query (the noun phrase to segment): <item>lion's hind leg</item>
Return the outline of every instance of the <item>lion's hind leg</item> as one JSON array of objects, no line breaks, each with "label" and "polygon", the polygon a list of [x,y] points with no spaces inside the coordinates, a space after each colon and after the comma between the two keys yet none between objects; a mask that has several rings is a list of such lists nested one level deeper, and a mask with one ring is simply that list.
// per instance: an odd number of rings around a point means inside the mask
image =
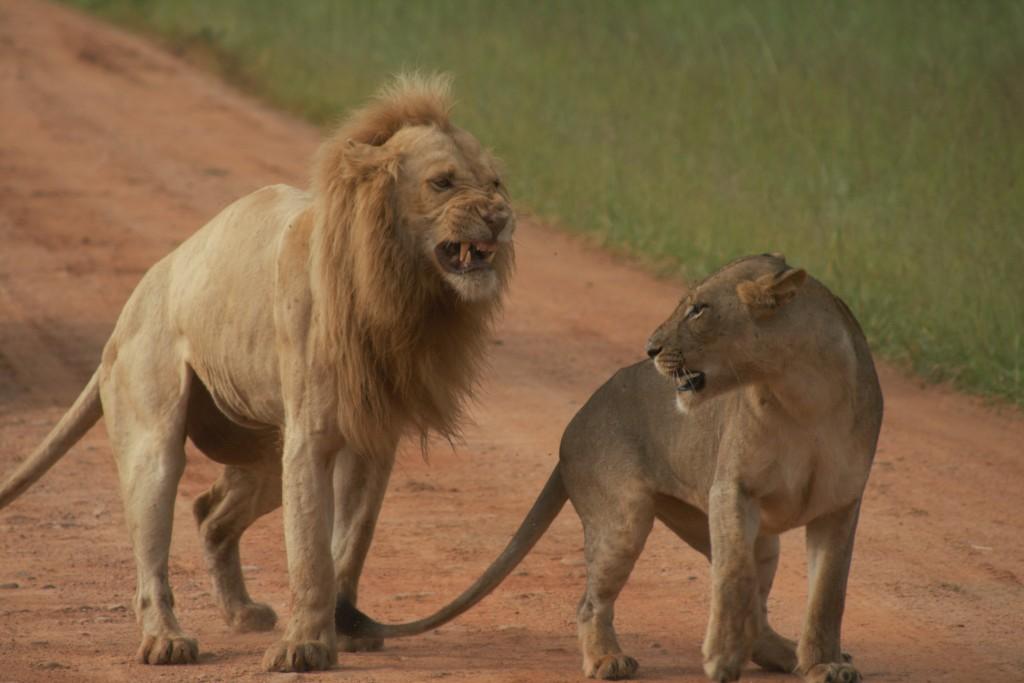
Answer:
[{"label": "lion's hind leg", "polygon": [[251,466],[227,466],[219,479],[204,493],[196,499],[193,509],[203,543],[206,562],[211,575],[216,598],[228,625],[237,632],[270,631],[276,623],[278,617],[269,605],[253,601],[247,591],[242,572],[239,548],[240,536],[259,517],[281,506],[281,475],[279,458],[269,457]]},{"label": "lion's hind leg", "polygon": [[277,429],[245,427],[234,422],[219,409],[208,389],[197,375],[193,381],[190,393],[187,421],[188,436],[198,448],[213,460],[227,465],[219,479],[194,502],[193,510],[203,544],[206,562],[212,579],[215,596],[229,626],[239,632],[272,630],[278,618],[271,607],[252,601],[245,587],[241,566],[239,543],[242,534],[257,518],[281,506],[281,438]]},{"label": "lion's hind leg", "polygon": [[174,600],[168,578],[168,561],[177,486],[185,465],[185,415],[191,370],[164,345],[141,339],[141,335],[121,344],[113,360],[105,363],[101,372],[101,397],[109,435],[115,452],[125,512],[137,567],[137,585],[134,606],[143,634],[137,657],[141,662],[151,664],[179,664],[196,662],[198,655],[197,641],[184,635],[173,611]]}]

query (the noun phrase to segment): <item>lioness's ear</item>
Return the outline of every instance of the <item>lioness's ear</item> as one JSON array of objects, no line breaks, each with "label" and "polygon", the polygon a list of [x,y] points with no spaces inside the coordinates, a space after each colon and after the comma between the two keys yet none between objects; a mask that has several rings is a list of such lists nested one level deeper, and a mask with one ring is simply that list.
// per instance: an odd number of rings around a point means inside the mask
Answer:
[{"label": "lioness's ear", "polygon": [[799,268],[789,268],[775,275],[764,275],[753,281],[745,281],[738,284],[736,290],[741,302],[750,308],[761,314],[770,313],[793,298],[806,279],[806,271]]},{"label": "lioness's ear", "polygon": [[801,268],[790,268],[774,276],[770,290],[775,299],[776,305],[782,305],[794,297],[806,280],[807,275],[805,270]]}]

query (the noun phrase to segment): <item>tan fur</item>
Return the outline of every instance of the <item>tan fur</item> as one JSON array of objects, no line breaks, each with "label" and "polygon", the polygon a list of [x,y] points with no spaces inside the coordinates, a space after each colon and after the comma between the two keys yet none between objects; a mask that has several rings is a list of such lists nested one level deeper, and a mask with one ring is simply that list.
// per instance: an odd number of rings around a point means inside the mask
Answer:
[{"label": "tan fur", "polygon": [[[400,436],[408,433],[424,441],[429,430],[452,438],[483,357],[487,336],[512,270],[515,221],[493,160],[472,136],[451,124],[448,81],[443,78],[401,77],[364,108],[352,114],[318,152],[309,193],[285,186],[266,187],[232,204],[146,274],[121,313],[96,375],[68,415],[0,490],[0,505],[10,502],[68,449],[103,414],[114,447],[139,574],[135,608],[144,635],[138,658],[152,664],[194,662],[199,649],[177,624],[166,569],[176,486],[185,463],[183,445],[186,434],[208,456],[228,466],[219,480],[193,506],[218,600],[228,622],[237,630],[268,630],[277,621],[273,609],[250,599],[242,579],[238,541],[253,520],[283,504],[293,615],[281,641],[266,652],[264,668],[277,671],[325,669],[336,661],[335,600],[353,603]],[[493,260],[472,270],[454,271],[436,250],[452,241],[491,245]],[[344,649],[378,647],[379,641],[344,640]],[[438,173],[452,182],[441,188]]]},{"label": "tan fur", "polygon": [[[429,429],[445,437],[454,436],[463,402],[468,395],[484,351],[485,333],[497,309],[491,300],[467,303],[444,296],[445,283],[419,261],[407,258],[407,246],[390,234],[395,208],[391,195],[396,191],[402,148],[383,150],[378,147],[406,126],[428,126],[446,134],[452,134],[448,80],[437,77],[427,80],[404,78],[384,90],[372,104],[354,113],[318,152],[313,178],[316,214],[312,243],[317,329],[313,339],[317,355],[336,368],[340,425],[345,425],[347,438],[362,450],[376,451],[400,425],[411,424],[424,437]],[[457,233],[460,224],[454,210],[463,201],[471,206],[480,199],[471,195],[451,201],[441,216],[438,238],[446,231]],[[496,260],[495,267],[503,288],[511,271],[511,250],[506,250]]]},{"label": "tan fur", "polygon": [[[568,497],[584,523],[587,583],[576,617],[586,676],[626,679],[636,671],[637,661],[622,652],[612,624],[614,604],[657,517],[711,562],[711,612],[703,650],[705,671],[712,681],[734,681],[749,658],[765,668],[799,673],[812,683],[850,683],[861,678],[840,649],[840,626],[856,522],[881,423],[882,397],[866,340],[846,306],[802,270],[788,267],[780,255],[762,255],[735,261],[690,289],[672,316],[651,337],[647,352],[656,359],[623,369],[595,393],[567,427],[560,447],[560,462],[544,490],[504,553],[471,588],[434,615],[409,624],[381,625],[350,608],[338,625],[352,636],[390,637],[412,635],[438,626],[474,605],[507,576],[549,526]],[[767,600],[778,562],[780,533],[802,525],[807,529],[810,590],[804,630],[798,644],[777,634],[767,622]],[[701,391],[676,391],[690,376],[684,371],[704,371]]]}]

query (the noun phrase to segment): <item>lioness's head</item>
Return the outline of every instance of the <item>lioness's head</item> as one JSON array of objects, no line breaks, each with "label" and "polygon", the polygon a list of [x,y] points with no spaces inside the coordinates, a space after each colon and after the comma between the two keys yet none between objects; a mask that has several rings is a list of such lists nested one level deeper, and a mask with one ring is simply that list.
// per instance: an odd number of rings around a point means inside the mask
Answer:
[{"label": "lioness's head", "polygon": [[[513,264],[512,242],[516,221],[497,162],[473,135],[453,125],[449,119],[450,102],[448,78],[399,77],[366,107],[353,113],[321,151],[313,181],[322,215],[354,211],[349,229],[366,233],[353,235],[349,247],[379,252],[356,260],[357,271],[369,281],[397,280],[409,295],[439,287],[466,301],[477,302],[498,298]],[[338,215],[337,225],[344,228],[345,216]],[[391,267],[392,272],[380,272],[382,267]]]},{"label": "lioness's head", "polygon": [[734,261],[699,283],[685,294],[675,311],[650,337],[646,348],[658,371],[676,382],[678,406],[685,410],[706,399],[746,384],[764,379],[782,366],[781,359],[787,352],[786,340],[791,339],[799,320],[786,315],[787,304],[797,295],[807,276],[805,270],[789,267],[782,256],[765,254]]}]

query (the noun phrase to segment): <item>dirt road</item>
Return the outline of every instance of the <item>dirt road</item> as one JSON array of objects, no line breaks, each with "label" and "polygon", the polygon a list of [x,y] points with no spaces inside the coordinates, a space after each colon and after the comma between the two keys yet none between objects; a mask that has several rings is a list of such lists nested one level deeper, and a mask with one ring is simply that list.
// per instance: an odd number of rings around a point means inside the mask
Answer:
[{"label": "dirt road", "polygon": [[[319,134],[311,127],[268,110],[142,41],[66,9],[31,0],[0,1],[0,473],[5,474],[39,441],[89,377],[121,305],[145,269],[231,200],[271,181],[301,184]],[[640,357],[647,334],[672,308],[679,290],[533,223],[525,221],[518,235],[518,274],[465,444],[435,447],[428,464],[410,447],[400,457],[363,582],[362,603],[369,613],[391,620],[425,614],[466,586],[504,545],[552,467],[561,429],[581,403],[615,369]],[[1017,411],[996,411],[944,389],[924,388],[883,367],[888,413],[862,516],[844,630],[844,644],[871,681],[1024,681],[1024,419]],[[219,468],[193,451],[180,490],[170,571],[180,618],[203,652],[199,665],[186,668],[143,667],[132,661],[138,635],[129,606],[135,577],[109,449],[102,426],[95,429],[39,484],[0,516],[0,681],[225,680],[280,677],[259,673],[260,656],[274,634],[229,634],[215,609],[190,514],[191,501],[214,479]],[[580,678],[574,627],[574,606],[583,588],[582,533],[569,508],[516,574],[478,608],[436,634],[391,643],[380,653],[342,655],[339,670],[302,680],[405,681],[439,678],[469,681],[574,681]],[[643,680],[701,681],[699,645],[706,617],[708,584],[704,560],[658,527],[620,601],[617,617],[625,647],[640,660]],[[288,598],[280,512],[259,522],[242,545],[252,592],[288,616]],[[777,628],[792,636],[799,631],[805,593],[802,535],[789,534],[771,604]],[[794,680],[749,669],[748,680]]]}]

